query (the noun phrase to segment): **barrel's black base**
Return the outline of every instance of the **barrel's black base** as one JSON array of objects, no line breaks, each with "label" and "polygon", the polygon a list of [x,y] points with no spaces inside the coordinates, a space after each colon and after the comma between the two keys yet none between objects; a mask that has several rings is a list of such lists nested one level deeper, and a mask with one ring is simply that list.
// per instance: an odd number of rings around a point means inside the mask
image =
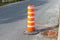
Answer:
[{"label": "barrel's black base", "polygon": [[37,31],[31,32],[25,31],[24,30],[24,34],[29,35],[34,35],[40,33]]}]

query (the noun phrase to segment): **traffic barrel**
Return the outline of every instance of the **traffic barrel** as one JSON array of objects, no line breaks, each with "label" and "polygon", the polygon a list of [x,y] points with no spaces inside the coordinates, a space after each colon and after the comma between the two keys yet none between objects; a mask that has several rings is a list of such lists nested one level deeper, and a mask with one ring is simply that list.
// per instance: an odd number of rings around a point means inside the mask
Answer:
[{"label": "traffic barrel", "polygon": [[34,5],[29,5],[27,11],[28,11],[27,20],[27,31],[29,32],[33,32],[35,29],[35,20],[34,15],[35,17],[34,10],[35,12]]},{"label": "traffic barrel", "polygon": [[28,12],[27,17],[27,29],[26,27],[27,30],[23,32],[26,34],[30,34],[28,35],[32,34],[33,35],[38,33],[35,28],[35,16],[34,12],[35,10],[34,5],[28,5],[27,10],[27,14]]}]

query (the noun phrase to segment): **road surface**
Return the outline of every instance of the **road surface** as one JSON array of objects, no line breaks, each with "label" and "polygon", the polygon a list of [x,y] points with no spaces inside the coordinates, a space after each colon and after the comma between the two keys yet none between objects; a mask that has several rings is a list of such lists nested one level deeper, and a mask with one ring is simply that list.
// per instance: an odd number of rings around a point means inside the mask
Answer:
[{"label": "road surface", "polygon": [[[30,4],[34,4],[35,6],[35,10],[36,8],[35,13],[36,23],[52,24],[55,25],[59,22],[57,22],[58,17],[57,19],[58,15],[58,8],[59,0],[35,0],[37,1],[33,0],[28,0],[30,1],[17,2],[17,3],[6,6],[0,8],[0,40],[35,40],[34,36],[32,35],[24,35],[23,33],[26,27],[26,23],[27,19],[26,21],[27,15],[27,6]],[[40,40],[45,40],[41,38]],[[38,40],[37,38],[36,40]]]}]

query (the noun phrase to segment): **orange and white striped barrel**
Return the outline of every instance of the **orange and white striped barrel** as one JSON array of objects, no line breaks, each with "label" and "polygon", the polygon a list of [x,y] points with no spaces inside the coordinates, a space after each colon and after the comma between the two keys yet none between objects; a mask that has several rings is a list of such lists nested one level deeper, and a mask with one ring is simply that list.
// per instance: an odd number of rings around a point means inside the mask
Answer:
[{"label": "orange and white striped barrel", "polygon": [[27,9],[28,9],[27,12],[28,10],[27,22],[27,31],[29,32],[33,32],[35,29],[35,20],[34,15],[35,17],[34,10],[35,12],[34,5],[29,5]]}]

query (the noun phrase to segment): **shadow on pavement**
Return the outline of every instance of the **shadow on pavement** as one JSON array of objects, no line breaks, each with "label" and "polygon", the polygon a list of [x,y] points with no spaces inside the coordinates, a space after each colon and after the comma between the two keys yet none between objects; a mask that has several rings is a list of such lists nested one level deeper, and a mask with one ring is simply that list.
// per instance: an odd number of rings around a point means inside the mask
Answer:
[{"label": "shadow on pavement", "polygon": [[[35,6],[36,7],[47,3],[49,1],[45,0],[45,1],[40,0],[42,1],[38,0],[29,0],[31,1],[27,1],[20,3],[19,3],[5,7],[6,8],[1,8],[0,11],[0,24],[8,23],[15,22],[19,20],[26,19],[27,17],[27,6],[30,4],[34,4]],[[37,11],[37,10],[36,9],[36,11]]]},{"label": "shadow on pavement", "polygon": [[59,24],[58,24],[53,27],[49,27],[42,29],[37,29],[35,30],[39,33],[47,30],[53,30],[54,28],[58,28],[59,26]]}]

